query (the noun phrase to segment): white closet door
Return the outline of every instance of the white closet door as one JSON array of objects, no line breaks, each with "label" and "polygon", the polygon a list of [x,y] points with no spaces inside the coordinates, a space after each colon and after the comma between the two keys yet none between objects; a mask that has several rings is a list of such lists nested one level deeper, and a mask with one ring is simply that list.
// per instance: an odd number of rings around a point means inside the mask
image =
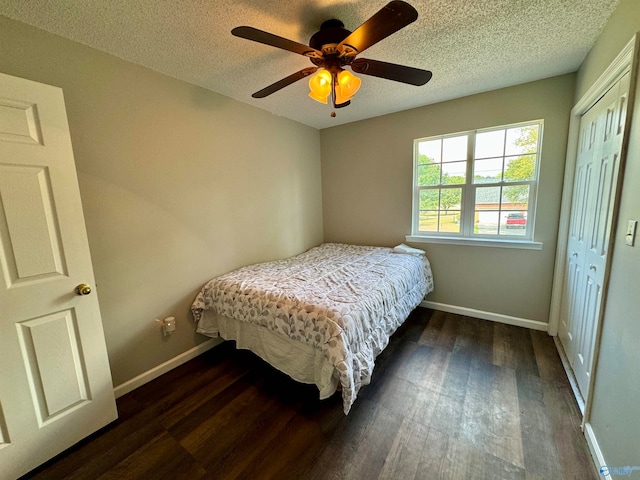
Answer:
[{"label": "white closet door", "polygon": [[612,215],[621,153],[629,85],[629,74],[625,74],[582,118],[580,124],[580,132],[567,251],[566,272],[560,316],[559,337],[584,399],[588,397],[591,372],[593,365],[597,328],[601,312],[601,304],[608,247],[612,224]]}]

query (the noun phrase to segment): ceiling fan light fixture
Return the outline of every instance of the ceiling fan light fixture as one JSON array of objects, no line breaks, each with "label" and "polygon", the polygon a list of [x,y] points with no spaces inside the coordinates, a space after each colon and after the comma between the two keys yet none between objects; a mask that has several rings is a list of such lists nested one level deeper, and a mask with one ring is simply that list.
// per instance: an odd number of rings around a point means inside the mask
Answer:
[{"label": "ceiling fan light fixture", "polygon": [[347,70],[342,70],[338,73],[336,85],[336,103],[341,104],[347,102],[357,93],[361,85],[361,79],[357,77]]},{"label": "ceiling fan light fixture", "polygon": [[309,87],[311,91],[308,96],[319,102],[326,104],[331,93],[332,87],[332,75],[327,69],[321,69],[314,75],[309,78]]},{"label": "ceiling fan light fixture", "polygon": [[241,26],[233,28],[231,33],[235,36],[295,53],[307,57],[314,66],[305,68],[286,77],[252,94],[252,98],[264,98],[304,78],[309,76],[310,97],[321,103],[328,104],[330,99],[334,108],[347,107],[361,85],[361,80],[342,67],[348,67],[356,73],[418,86],[426,84],[432,77],[431,71],[375,60],[356,57],[372,46],[415,21],[418,17],[418,11],[404,0],[392,0],[354,31],[347,30],[339,19],[326,20],[306,45],[248,26]]}]

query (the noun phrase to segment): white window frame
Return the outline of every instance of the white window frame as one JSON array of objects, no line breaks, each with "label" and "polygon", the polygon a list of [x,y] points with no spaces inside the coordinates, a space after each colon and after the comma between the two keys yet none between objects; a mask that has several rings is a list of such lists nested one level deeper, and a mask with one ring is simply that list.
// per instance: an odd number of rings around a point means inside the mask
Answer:
[{"label": "white window frame", "polygon": [[[408,242],[441,243],[511,248],[533,249],[538,250],[542,248],[542,243],[534,241],[535,215],[541,163],[542,143],[545,122],[541,119],[524,122],[435,136],[414,139],[412,214],[412,234],[405,237]],[[420,204],[420,190],[425,187],[418,186],[419,144],[426,141],[443,139],[467,135],[466,183],[457,187],[462,188],[462,200],[459,233],[445,232],[425,232],[419,230]],[[512,182],[498,182],[494,184],[473,184],[475,142],[476,134],[532,125],[539,125],[539,132],[535,166],[534,179],[530,181]],[[477,187],[521,185],[526,184],[530,185],[525,235],[514,236],[494,234],[480,234],[474,233],[475,204],[476,191]]]}]

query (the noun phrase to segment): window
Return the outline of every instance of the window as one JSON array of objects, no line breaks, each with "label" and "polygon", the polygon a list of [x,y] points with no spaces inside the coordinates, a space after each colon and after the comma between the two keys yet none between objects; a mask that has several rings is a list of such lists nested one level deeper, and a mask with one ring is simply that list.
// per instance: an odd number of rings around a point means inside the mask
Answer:
[{"label": "window", "polygon": [[414,140],[414,184],[412,237],[448,237],[468,239],[518,240],[533,241],[534,221],[543,121],[532,122]]}]

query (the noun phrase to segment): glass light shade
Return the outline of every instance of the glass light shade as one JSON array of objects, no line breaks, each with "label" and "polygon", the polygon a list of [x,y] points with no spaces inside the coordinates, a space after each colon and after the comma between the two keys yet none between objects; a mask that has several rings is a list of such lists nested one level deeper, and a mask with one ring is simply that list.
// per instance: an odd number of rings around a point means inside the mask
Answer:
[{"label": "glass light shade", "polygon": [[309,86],[311,91],[309,94],[310,97],[319,102],[326,104],[332,88],[332,77],[330,72],[324,69],[323,69],[309,78]]},{"label": "glass light shade", "polygon": [[336,92],[336,103],[341,104],[348,101],[356,94],[359,89],[361,84],[361,80],[350,72],[346,70],[343,70],[339,72],[337,79]]}]

